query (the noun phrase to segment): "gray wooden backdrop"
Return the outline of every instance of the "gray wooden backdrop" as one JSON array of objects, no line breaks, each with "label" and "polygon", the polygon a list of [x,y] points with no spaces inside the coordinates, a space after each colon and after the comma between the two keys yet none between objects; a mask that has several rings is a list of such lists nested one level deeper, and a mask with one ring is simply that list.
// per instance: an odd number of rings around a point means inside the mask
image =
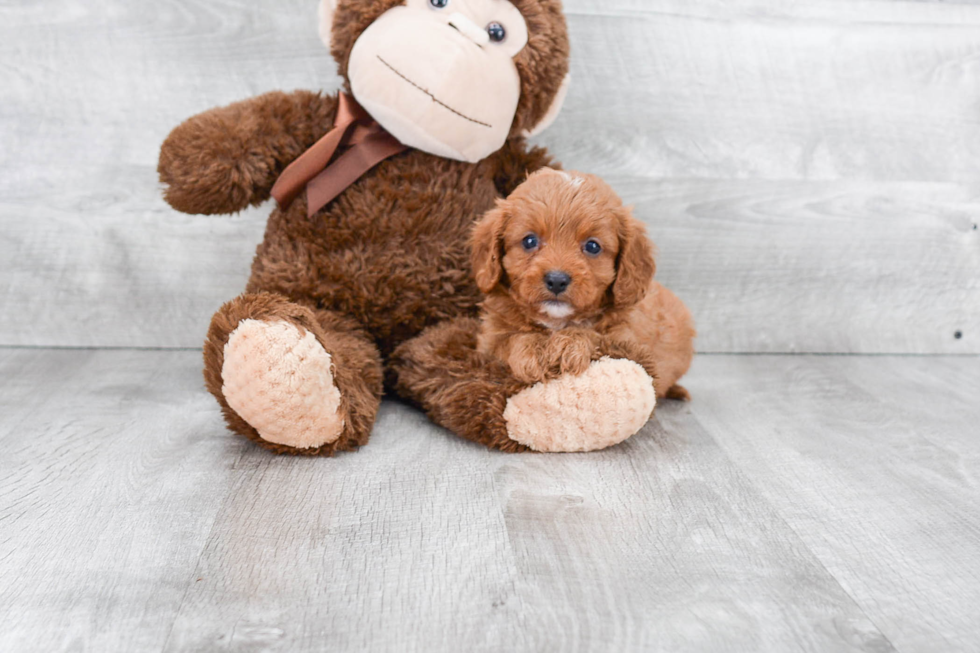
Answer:
[{"label": "gray wooden backdrop", "polygon": [[[976,3],[818,0],[568,0],[575,82],[565,111],[554,127],[539,138],[569,166],[606,176],[647,223],[660,248],[660,278],[690,304],[699,324],[702,352],[979,353],[980,338],[980,7]],[[336,88],[335,66],[315,36],[315,0],[45,0],[5,0],[0,12],[0,345],[199,348],[212,311],[242,290],[269,207],[222,219],[180,215],[161,202],[155,171],[158,146],[171,128],[193,113],[273,89]]]}]

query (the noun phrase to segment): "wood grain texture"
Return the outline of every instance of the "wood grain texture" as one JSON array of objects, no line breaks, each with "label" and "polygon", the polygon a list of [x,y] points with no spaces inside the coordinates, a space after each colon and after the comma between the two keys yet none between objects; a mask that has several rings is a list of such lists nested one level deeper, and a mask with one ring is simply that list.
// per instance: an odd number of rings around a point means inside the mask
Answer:
[{"label": "wood grain texture", "polygon": [[248,447],[226,433],[210,399],[201,389],[198,355],[185,352],[120,352],[0,350],[0,567],[0,650],[9,652],[70,650],[113,651],[160,650],[177,612],[218,511],[236,474],[235,462]]},{"label": "wood grain texture", "polygon": [[697,423],[686,405],[665,401],[657,411],[673,418],[670,429],[655,421],[620,447],[587,456],[538,456],[502,461],[497,470],[497,485],[520,574],[519,588],[533,629],[533,650],[590,651],[890,651],[893,647],[772,508],[759,500],[758,492]]},{"label": "wood grain texture", "polygon": [[[980,602],[980,386],[980,359],[828,357],[777,358],[767,357],[706,357],[698,361],[697,382],[693,384],[696,419],[712,434],[738,467],[754,480],[759,491],[899,651],[972,650],[980,646],[980,623],[975,619]],[[670,428],[683,426],[670,412],[660,415]]]},{"label": "wood grain texture", "polygon": [[0,651],[132,650],[623,651],[975,651],[980,645],[975,616],[980,600],[980,485],[977,481],[980,366],[977,358],[702,356],[691,373],[692,404],[663,403],[651,425],[621,447],[585,455],[504,455],[453,438],[408,407],[386,401],[372,441],[358,453],[316,460],[273,457],[229,435],[199,382],[197,352],[0,350]]},{"label": "wood grain texture", "polygon": [[[568,0],[575,83],[564,114],[541,138],[568,166],[607,176],[653,227],[662,249],[662,279],[690,303],[701,327],[701,351],[977,353],[980,265],[976,172],[980,167],[980,7],[974,3],[721,0]],[[171,128],[195,112],[272,89],[337,88],[334,66],[315,36],[312,0],[175,0],[148,4],[57,0],[0,6],[0,306],[0,345],[199,347],[212,311],[242,290],[268,207],[228,219],[177,215],[161,201],[154,170],[159,145]]]},{"label": "wood grain texture", "polygon": [[575,92],[560,120],[544,137],[566,163],[590,167],[596,174],[622,173],[658,177],[974,182],[980,157],[980,111],[980,5],[873,1],[683,0],[570,0]]},{"label": "wood grain texture", "polygon": [[348,650],[395,651],[528,651],[522,602],[516,587],[516,569],[490,471],[495,455],[436,429],[419,413],[397,404],[385,404],[369,445],[360,452],[331,459],[282,460],[257,450],[243,461],[240,478],[226,500],[195,573],[202,580],[189,587],[165,650],[175,651],[212,651],[217,643],[236,650],[267,646],[287,651]]}]

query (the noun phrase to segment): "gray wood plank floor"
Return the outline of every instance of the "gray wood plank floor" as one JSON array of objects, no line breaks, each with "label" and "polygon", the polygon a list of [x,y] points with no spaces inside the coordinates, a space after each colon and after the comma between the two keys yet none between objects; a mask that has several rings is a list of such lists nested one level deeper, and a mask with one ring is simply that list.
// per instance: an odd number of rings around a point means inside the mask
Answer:
[{"label": "gray wood plank floor", "polygon": [[216,408],[201,388],[198,351],[6,350],[0,356],[0,651],[151,650],[629,651],[726,650],[765,651],[974,651],[980,648],[980,464],[980,359],[972,357],[702,356],[689,377],[694,403],[664,402],[652,423],[624,445],[592,455],[501,455],[455,439],[406,406],[386,401],[373,439],[362,451],[328,460],[272,457],[225,432]]}]

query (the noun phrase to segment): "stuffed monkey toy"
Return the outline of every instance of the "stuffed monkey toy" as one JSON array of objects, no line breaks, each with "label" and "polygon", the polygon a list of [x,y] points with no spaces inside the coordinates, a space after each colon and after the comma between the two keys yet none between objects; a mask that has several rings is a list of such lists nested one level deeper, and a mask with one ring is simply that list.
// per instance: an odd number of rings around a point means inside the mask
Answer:
[{"label": "stuffed monkey toy", "polygon": [[557,115],[567,90],[569,40],[559,0],[320,0],[320,33],[338,63],[345,89],[339,94],[273,92],[197,115],[174,129],[162,146],[158,168],[167,201],[178,211],[197,214],[230,214],[275,197],[278,201],[256,254],[245,293],[223,306],[213,317],[204,347],[205,381],[233,431],[274,452],[321,456],[354,449],[368,441],[384,388],[423,409],[438,423],[463,437],[503,451],[600,449],[628,438],[648,420],[654,405],[653,379],[626,356],[598,360],[583,374],[529,387],[514,379],[505,365],[476,351],[478,290],[472,278],[468,240],[473,223],[537,169],[557,166],[543,149],[527,147],[525,138],[547,127]]}]

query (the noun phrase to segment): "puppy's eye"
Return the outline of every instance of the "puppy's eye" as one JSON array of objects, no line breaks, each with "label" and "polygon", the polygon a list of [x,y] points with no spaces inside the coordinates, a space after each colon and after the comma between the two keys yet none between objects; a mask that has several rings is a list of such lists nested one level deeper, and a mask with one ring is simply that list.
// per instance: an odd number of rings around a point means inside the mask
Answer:
[{"label": "puppy's eye", "polygon": [[591,256],[595,256],[599,255],[602,251],[601,244],[594,240],[588,240],[583,247],[583,249],[587,254]]},{"label": "puppy's eye", "polygon": [[522,244],[525,251],[531,251],[535,249],[539,246],[539,239],[537,235],[533,234],[529,234],[523,239]]},{"label": "puppy's eye", "polygon": [[429,0],[430,6],[437,9],[442,9],[448,6],[450,0]]}]

